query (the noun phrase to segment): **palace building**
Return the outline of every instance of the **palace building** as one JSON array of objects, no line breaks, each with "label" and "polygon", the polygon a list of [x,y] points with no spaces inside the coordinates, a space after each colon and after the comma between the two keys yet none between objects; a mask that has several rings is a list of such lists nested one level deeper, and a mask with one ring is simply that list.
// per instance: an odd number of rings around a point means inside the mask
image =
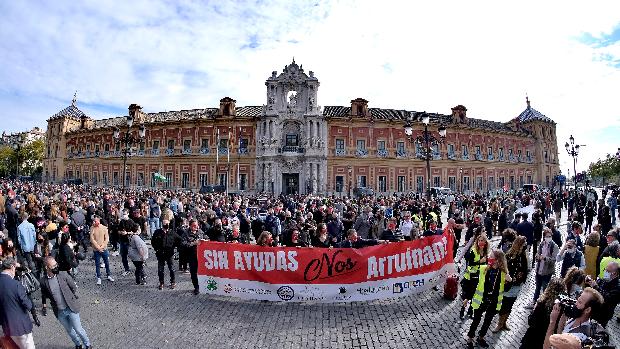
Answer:
[{"label": "palace building", "polygon": [[[77,178],[94,185],[116,186],[143,187],[198,189],[207,185],[225,186],[229,192],[266,193],[315,193],[345,195],[360,187],[372,188],[379,195],[414,191],[424,192],[427,180],[426,145],[422,142],[425,124],[412,120],[412,133],[409,137],[403,128],[410,118],[422,114],[410,111],[370,107],[367,100],[357,97],[347,106],[319,106],[320,82],[312,71],[307,72],[293,60],[281,73],[274,71],[266,81],[266,105],[237,107],[234,99],[227,97],[220,100],[219,107],[151,113],[142,112],[141,107],[132,103],[128,116],[97,120],[78,109],[75,99],[71,105],[49,118],[46,136],[47,147],[44,162],[44,179],[54,182]],[[431,114],[428,129],[432,137],[430,144],[431,185],[456,190],[485,192],[503,188],[516,189],[528,182],[550,187],[559,171],[559,165],[555,122],[533,108],[527,99],[525,110],[505,123],[469,117],[464,105],[457,105],[447,114]],[[115,130],[122,135],[129,134],[138,141],[125,153],[125,143],[114,139]],[[441,124],[448,129],[442,142],[437,131]],[[156,173],[165,176],[166,180],[160,182]]]}]

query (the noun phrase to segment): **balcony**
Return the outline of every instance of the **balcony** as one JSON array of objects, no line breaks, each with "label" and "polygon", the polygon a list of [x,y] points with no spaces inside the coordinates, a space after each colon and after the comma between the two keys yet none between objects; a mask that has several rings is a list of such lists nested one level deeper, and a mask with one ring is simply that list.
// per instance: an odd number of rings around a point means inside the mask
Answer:
[{"label": "balcony", "polygon": [[144,157],[145,155],[145,150],[141,149],[143,150],[138,150],[136,154],[136,155],[140,157]]},{"label": "balcony", "polygon": [[114,157],[120,157],[121,155],[121,151],[119,150],[115,150],[112,155]]},{"label": "balcony", "polygon": [[242,155],[246,155],[250,152],[249,151],[247,147],[242,147],[244,148],[239,148],[237,151],[237,153]]},{"label": "balcony", "polygon": [[499,161],[504,161],[504,155],[502,154],[500,154],[498,158]]},{"label": "balcony", "polygon": [[509,155],[509,162],[516,162],[516,157],[513,155]]},{"label": "balcony", "polygon": [[86,151],[84,154],[85,159],[86,158],[90,158],[91,157],[91,153],[90,151]]},{"label": "balcony", "polygon": [[344,149],[335,149],[335,156],[346,156],[346,150]]},{"label": "balcony", "polygon": [[154,156],[159,156],[160,154],[160,150],[158,149],[152,149],[151,151],[151,155]]},{"label": "balcony", "polygon": [[174,149],[166,149],[165,155],[168,156],[173,156],[174,154]]},{"label": "balcony", "polygon": [[494,159],[494,155],[492,154],[488,154],[487,159],[489,161],[493,161]]},{"label": "balcony", "polygon": [[525,162],[523,160],[523,157],[520,155],[518,156],[517,157],[517,162],[521,163]]},{"label": "balcony", "polygon": [[110,156],[110,151],[103,151],[102,153],[102,157],[105,157],[106,158]]},{"label": "balcony", "polygon": [[475,160],[478,161],[482,161],[482,155],[480,153],[476,153],[478,154],[475,154]]},{"label": "balcony", "polygon": [[462,155],[462,160],[469,160],[469,155],[470,154],[466,153]]},{"label": "balcony", "polygon": [[385,149],[380,149],[378,150],[377,151],[377,155],[378,157],[382,157],[384,158],[388,156],[388,151]]},{"label": "balcony", "polygon": [[200,153],[201,155],[205,155],[210,154],[210,148],[206,147],[207,148],[202,148],[200,149]]},{"label": "balcony", "polygon": [[303,154],[305,151],[306,150],[302,147],[294,146],[283,146],[277,151],[280,153],[294,153]]},{"label": "balcony", "polygon": [[182,150],[182,154],[185,155],[191,155],[192,153],[192,149],[190,148],[185,148]]},{"label": "balcony", "polygon": [[529,163],[533,163],[533,158],[531,156],[527,156],[529,157],[526,157],[526,162]]},{"label": "balcony", "polygon": [[367,157],[368,155],[368,150],[366,149],[356,149],[356,157]]},{"label": "balcony", "polygon": [[437,151],[438,152],[432,152],[432,159],[435,160],[440,160],[441,158],[441,153]]},{"label": "balcony", "polygon": [[447,159],[452,160],[456,160],[456,155],[453,151],[452,153],[448,153],[447,155]]},{"label": "balcony", "polygon": [[396,153],[396,158],[407,158],[408,155],[406,151],[404,150],[397,150]]},{"label": "balcony", "polygon": [[94,153],[94,157],[98,157],[96,158],[100,157],[100,152],[99,151],[95,151]]},{"label": "balcony", "polygon": [[227,147],[218,147],[218,154],[221,155],[227,155],[229,150],[228,149]]}]

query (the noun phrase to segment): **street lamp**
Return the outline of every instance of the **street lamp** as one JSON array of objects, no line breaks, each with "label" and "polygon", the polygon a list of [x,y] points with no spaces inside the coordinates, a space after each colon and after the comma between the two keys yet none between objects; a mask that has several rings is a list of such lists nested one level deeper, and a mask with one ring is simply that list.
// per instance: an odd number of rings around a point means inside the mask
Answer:
[{"label": "street lamp", "polygon": [[22,133],[15,138],[13,140],[12,146],[15,151],[16,163],[16,169],[15,174],[16,180],[19,176],[19,154],[21,150],[23,142],[25,141],[25,135]]},{"label": "street lamp", "polygon": [[352,176],[353,170],[351,165],[348,165],[347,170],[348,168],[348,184],[349,198],[352,198]]},{"label": "street lamp", "polygon": [[129,107],[129,112],[126,118],[127,129],[121,136],[121,130],[117,127],[114,128],[113,135],[116,144],[123,144],[123,174],[122,190],[124,193],[127,179],[126,172],[126,165],[128,156],[131,154],[131,149],[134,145],[138,145],[144,141],[146,129],[143,123],[140,125],[138,131],[138,137],[135,137],[131,132],[134,121],[141,111],[141,107],[136,104],[131,104]]},{"label": "street lamp", "polygon": [[577,197],[577,182],[576,180],[577,176],[576,167],[576,163],[580,148],[580,145],[575,145],[574,138],[572,135],[569,137],[570,145],[567,141],[565,144],[565,148],[569,156],[573,158],[574,181],[575,191],[574,195]]},{"label": "street lamp", "polygon": [[[419,113],[411,112],[409,118],[404,126],[404,130],[407,137],[412,143],[420,143],[424,140],[425,148],[425,154],[424,159],[426,160],[427,174],[427,198],[430,202],[431,196],[431,169],[430,165],[431,157],[431,148],[430,146],[431,142],[436,143],[442,143],[446,136],[447,129],[443,124],[439,126],[438,131],[440,138],[439,140],[430,134],[428,130],[428,126],[430,122],[430,115],[425,112]],[[412,122],[417,121],[424,123],[424,129],[422,137],[413,138],[413,129]]]}]

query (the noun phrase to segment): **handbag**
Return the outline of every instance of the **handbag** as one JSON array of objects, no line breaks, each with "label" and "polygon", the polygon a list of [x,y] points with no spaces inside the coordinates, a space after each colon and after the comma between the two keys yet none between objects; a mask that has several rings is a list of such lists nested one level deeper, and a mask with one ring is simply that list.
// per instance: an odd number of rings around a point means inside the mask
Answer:
[{"label": "handbag", "polygon": [[22,285],[25,289],[27,294],[31,294],[35,292],[40,289],[40,284],[36,277],[34,276],[32,272],[28,271],[29,272],[23,272],[19,277],[18,275],[18,280]]}]

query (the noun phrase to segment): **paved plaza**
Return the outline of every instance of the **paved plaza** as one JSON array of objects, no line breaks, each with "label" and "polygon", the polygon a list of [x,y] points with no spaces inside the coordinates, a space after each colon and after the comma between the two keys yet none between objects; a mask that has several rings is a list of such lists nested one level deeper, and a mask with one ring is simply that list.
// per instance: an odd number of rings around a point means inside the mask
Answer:
[{"label": "paved plaza", "polygon": [[[189,275],[177,276],[177,290],[157,290],[156,258],[149,259],[147,268],[148,286],[136,286],[133,275],[122,277],[121,257],[110,257],[117,282],[111,283],[104,280],[101,286],[95,285],[94,262],[88,260],[83,262],[77,280],[82,307],[82,322],[95,348],[408,348],[465,348],[465,335],[472,320],[458,318],[460,300],[450,301],[442,299],[442,291],[430,291],[410,297],[368,302],[324,304],[272,303],[206,295],[193,296]],[[528,310],[523,308],[532,298],[534,283],[533,273],[530,273],[527,283],[517,301],[509,320],[510,331],[487,335],[487,340],[494,348],[517,348],[527,326]],[[55,349],[72,347],[69,338],[50,310],[48,317],[42,317],[42,326],[33,330],[37,348]],[[614,318],[608,328],[616,344],[620,342],[620,327]]]}]

